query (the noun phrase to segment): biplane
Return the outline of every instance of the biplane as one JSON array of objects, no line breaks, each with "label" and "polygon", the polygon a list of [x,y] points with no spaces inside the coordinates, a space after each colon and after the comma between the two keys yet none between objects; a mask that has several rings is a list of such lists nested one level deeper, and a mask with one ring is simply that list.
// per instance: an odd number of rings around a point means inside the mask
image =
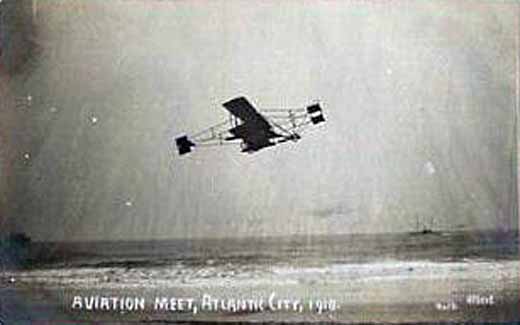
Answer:
[{"label": "biplane", "polygon": [[257,110],[245,97],[238,97],[221,104],[230,113],[229,118],[224,121],[191,136],[185,135],[177,137],[175,141],[179,155],[183,155],[191,152],[193,147],[203,147],[233,144],[240,144],[241,152],[248,153],[253,153],[265,148],[289,141],[296,142],[301,139],[299,131],[304,127],[310,124],[318,124],[325,121],[320,104],[316,103],[305,108]]}]

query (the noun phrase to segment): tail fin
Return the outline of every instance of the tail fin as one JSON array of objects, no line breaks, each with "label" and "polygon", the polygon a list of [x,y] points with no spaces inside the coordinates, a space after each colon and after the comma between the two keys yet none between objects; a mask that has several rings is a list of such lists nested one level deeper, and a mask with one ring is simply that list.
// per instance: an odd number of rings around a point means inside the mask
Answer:
[{"label": "tail fin", "polygon": [[193,147],[196,145],[192,141],[188,139],[188,137],[184,135],[175,139],[175,140],[179,155],[183,155],[188,153],[191,152],[191,147]]},{"label": "tail fin", "polygon": [[317,124],[325,121],[324,117],[322,113],[322,110],[319,104],[314,104],[312,105],[307,107],[307,112],[309,115],[313,124]]}]

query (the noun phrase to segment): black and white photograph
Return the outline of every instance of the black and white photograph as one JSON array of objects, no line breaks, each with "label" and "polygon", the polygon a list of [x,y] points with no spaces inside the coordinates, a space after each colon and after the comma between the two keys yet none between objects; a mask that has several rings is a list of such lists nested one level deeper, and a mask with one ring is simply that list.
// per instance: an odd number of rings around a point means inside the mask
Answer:
[{"label": "black and white photograph", "polygon": [[520,3],[513,1],[471,0],[265,0],[0,0],[0,324],[407,324],[520,323],[520,283],[518,189],[520,78]]}]

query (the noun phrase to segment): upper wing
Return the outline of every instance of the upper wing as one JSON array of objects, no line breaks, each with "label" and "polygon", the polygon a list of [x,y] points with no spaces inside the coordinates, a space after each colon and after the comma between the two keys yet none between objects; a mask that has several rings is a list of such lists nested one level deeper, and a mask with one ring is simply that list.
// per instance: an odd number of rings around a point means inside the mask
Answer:
[{"label": "upper wing", "polygon": [[237,97],[222,104],[229,112],[240,119],[243,123],[247,124],[252,123],[257,125],[262,124],[263,127],[268,127],[269,125],[268,121],[253,107],[245,97]]}]

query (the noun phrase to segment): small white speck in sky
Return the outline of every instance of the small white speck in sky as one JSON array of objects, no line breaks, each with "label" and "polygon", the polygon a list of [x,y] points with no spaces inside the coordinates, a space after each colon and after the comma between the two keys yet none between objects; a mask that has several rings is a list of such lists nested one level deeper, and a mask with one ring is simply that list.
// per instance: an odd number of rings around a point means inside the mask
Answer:
[{"label": "small white speck in sky", "polygon": [[429,175],[433,175],[436,171],[435,167],[431,161],[427,161],[429,162],[426,162],[425,167],[426,171]]}]

